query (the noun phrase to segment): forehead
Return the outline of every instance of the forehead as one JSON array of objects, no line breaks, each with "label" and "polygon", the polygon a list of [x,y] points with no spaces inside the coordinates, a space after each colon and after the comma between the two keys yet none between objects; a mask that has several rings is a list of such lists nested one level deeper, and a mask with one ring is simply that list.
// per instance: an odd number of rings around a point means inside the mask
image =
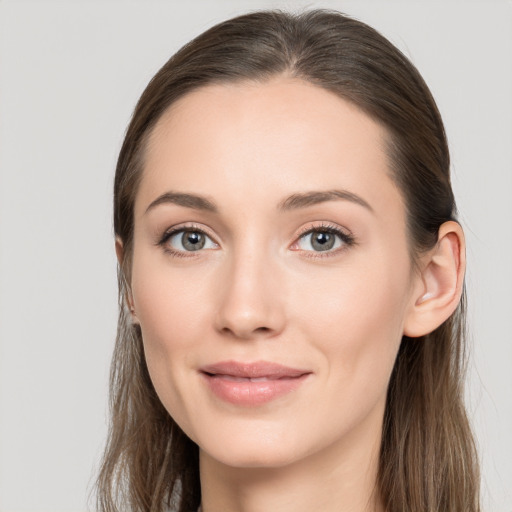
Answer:
[{"label": "forehead", "polygon": [[351,103],[332,93],[312,84],[289,78],[277,78],[264,83],[249,82],[211,85],[196,89],[173,104],[159,120],[149,138],[146,150],[143,178],[137,199],[136,209],[148,204],[166,188],[217,196],[221,200],[260,199],[269,204],[290,191],[322,190],[342,187],[360,195],[364,194],[378,206],[383,205],[392,197],[400,202],[400,195],[391,179],[386,148],[387,133],[383,128]]}]

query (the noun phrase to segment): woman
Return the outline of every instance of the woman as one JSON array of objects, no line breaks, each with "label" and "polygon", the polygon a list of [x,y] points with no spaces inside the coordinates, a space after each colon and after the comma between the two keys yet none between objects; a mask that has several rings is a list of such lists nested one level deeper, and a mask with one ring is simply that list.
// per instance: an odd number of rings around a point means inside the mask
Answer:
[{"label": "woman", "polygon": [[201,504],[203,512],[276,510],[433,511],[479,511],[477,462],[462,398],[464,346],[464,237],[458,222],[449,176],[449,156],[442,122],[432,96],[417,71],[398,50],[370,27],[332,11],[312,11],[297,15],[275,12],[252,13],[217,25],[178,51],[153,78],[138,103],[120,153],[115,179],[114,222],[119,269],[120,315],[112,372],[112,426],[98,485],[100,510],[196,510]]}]

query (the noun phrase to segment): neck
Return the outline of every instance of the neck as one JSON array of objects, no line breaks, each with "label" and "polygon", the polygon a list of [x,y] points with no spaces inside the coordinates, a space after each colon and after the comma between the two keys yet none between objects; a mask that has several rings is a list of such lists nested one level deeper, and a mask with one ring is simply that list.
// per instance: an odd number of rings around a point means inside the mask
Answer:
[{"label": "neck", "polygon": [[271,467],[257,468],[228,466],[212,458],[204,452],[200,451],[200,472],[202,495],[202,512],[259,512],[271,510],[275,512],[308,512],[319,510],[326,512],[384,512],[377,488],[377,478],[380,444],[380,437],[374,440],[346,438],[338,444],[282,467]]}]

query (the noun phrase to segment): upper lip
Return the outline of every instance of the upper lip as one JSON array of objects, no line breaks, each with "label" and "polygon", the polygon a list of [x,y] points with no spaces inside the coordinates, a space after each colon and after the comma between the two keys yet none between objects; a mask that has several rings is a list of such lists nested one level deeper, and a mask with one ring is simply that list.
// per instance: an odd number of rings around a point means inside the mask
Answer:
[{"label": "upper lip", "polygon": [[256,378],[261,378],[265,377],[274,379],[298,377],[312,372],[308,370],[294,368],[271,362],[265,361],[260,361],[248,363],[233,361],[223,361],[201,367],[200,370],[204,373],[215,375],[226,375],[235,377]]}]

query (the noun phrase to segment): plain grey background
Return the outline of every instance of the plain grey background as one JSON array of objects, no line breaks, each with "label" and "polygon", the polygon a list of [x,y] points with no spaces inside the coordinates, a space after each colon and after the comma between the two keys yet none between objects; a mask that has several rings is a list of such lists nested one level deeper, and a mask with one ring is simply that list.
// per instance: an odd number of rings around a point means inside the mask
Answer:
[{"label": "plain grey background", "polygon": [[339,9],[374,26],[401,48],[419,68],[437,100],[445,122],[453,159],[453,180],[468,244],[468,286],[472,348],[468,390],[468,402],[481,451],[485,511],[512,512],[512,5],[510,1],[303,1],[224,0],[196,1],[11,1],[0,1],[0,511],[65,512],[87,510],[87,492],[93,480],[106,432],[108,368],[115,334],[117,309],[115,260],[111,221],[111,192],[116,158],[131,111],[149,79],[180,45],[218,21],[249,10],[273,7],[326,7]]}]

